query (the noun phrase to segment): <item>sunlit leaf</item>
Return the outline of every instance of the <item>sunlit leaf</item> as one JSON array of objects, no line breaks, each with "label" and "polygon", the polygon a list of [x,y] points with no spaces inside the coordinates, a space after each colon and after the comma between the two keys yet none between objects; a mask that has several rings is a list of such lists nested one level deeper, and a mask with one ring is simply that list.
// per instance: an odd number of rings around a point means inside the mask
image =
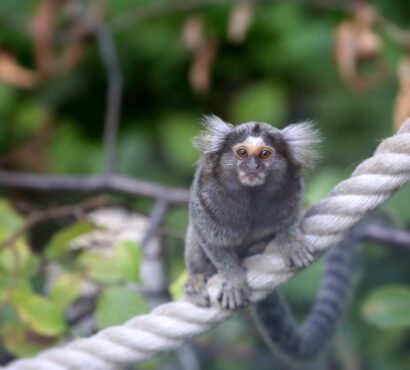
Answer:
[{"label": "sunlit leaf", "polygon": [[14,210],[10,203],[3,199],[0,199],[0,240],[5,240],[7,236],[21,228],[23,226],[24,222],[23,218],[16,212]]},{"label": "sunlit leaf", "polygon": [[[8,272],[0,272],[0,302],[6,302],[8,304],[13,292],[17,290],[22,292],[29,293],[32,291],[32,287],[30,279],[28,276],[21,275],[17,274],[18,275]],[[4,314],[4,309],[2,309],[2,313]]]},{"label": "sunlit leaf", "polygon": [[52,288],[50,292],[49,298],[61,308],[64,310],[78,297],[81,291],[81,278],[76,275],[64,275],[57,279],[54,283]]},{"label": "sunlit leaf", "polygon": [[11,301],[16,309],[21,320],[29,326],[36,333],[48,336],[57,336],[63,334],[67,328],[64,319],[63,310],[56,303],[51,300],[36,294],[19,291],[15,291],[12,295]]},{"label": "sunlit leaf", "polygon": [[182,297],[184,293],[183,290],[184,283],[186,282],[188,278],[188,274],[186,270],[184,270],[171,285],[170,288],[170,292],[173,299],[176,300]]},{"label": "sunlit leaf", "polygon": [[363,317],[370,323],[381,328],[410,328],[410,287],[403,285],[390,285],[374,290],[366,300],[363,306]]},{"label": "sunlit leaf", "polygon": [[111,287],[104,290],[97,303],[96,317],[99,329],[111,326],[121,324],[133,317],[148,312],[149,306],[141,295],[132,290],[121,287]]},{"label": "sunlit leaf", "polygon": [[87,276],[96,281],[102,283],[112,283],[124,280],[139,281],[139,276],[140,266],[142,255],[141,249],[137,243],[130,241],[124,241],[117,244],[115,247],[113,255],[108,255],[98,251],[86,252],[82,253],[78,258],[78,262],[85,270]]},{"label": "sunlit leaf", "polygon": [[140,266],[142,258],[142,252],[141,248],[139,244],[131,241],[123,241],[116,246],[114,258],[114,263],[117,269],[122,272],[124,278],[135,282],[139,281]]},{"label": "sunlit leaf", "polygon": [[73,239],[79,236],[87,233],[91,231],[95,228],[91,223],[85,221],[81,221],[67,228],[65,228],[55,233],[46,248],[46,256],[50,259],[55,259],[59,257],[68,252],[70,243]]},{"label": "sunlit leaf", "polygon": [[27,357],[36,355],[39,352],[56,344],[56,339],[49,337],[40,335],[31,331],[21,323],[17,322],[7,323],[0,329],[2,340],[7,351],[19,357]]},{"label": "sunlit leaf", "polygon": [[34,255],[29,247],[25,241],[19,238],[13,245],[5,249],[0,252],[0,272],[5,272],[10,273],[17,272],[21,276],[30,276],[35,270],[38,267],[39,259],[36,255]]},{"label": "sunlit leaf", "polygon": [[86,276],[98,282],[103,283],[112,283],[117,282],[123,279],[123,275],[121,271],[119,271],[113,263],[113,257],[104,255],[100,252],[84,252],[78,257],[77,262],[85,271]]}]

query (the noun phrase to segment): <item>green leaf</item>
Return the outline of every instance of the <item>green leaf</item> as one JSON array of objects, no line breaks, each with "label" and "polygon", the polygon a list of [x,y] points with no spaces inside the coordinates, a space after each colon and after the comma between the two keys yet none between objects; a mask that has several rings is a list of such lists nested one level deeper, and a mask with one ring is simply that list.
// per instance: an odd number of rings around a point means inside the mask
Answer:
[{"label": "green leaf", "polygon": [[[22,291],[28,293],[32,291],[31,281],[27,276],[19,275],[15,275],[11,273],[0,273],[0,306],[4,302],[9,303],[11,291]],[[4,315],[4,311],[2,308],[0,311]]]},{"label": "green leaf", "polygon": [[28,136],[33,134],[38,131],[41,127],[46,121],[49,113],[45,106],[35,103],[29,100],[28,102],[21,104],[18,111],[16,113],[16,125],[24,134]]},{"label": "green leaf", "polygon": [[123,277],[122,272],[118,270],[113,262],[113,258],[109,256],[104,255],[100,252],[85,252],[80,255],[77,260],[77,263],[85,270],[85,274],[90,278],[96,281],[104,284],[109,283],[114,283],[120,281]]},{"label": "green leaf", "polygon": [[366,300],[362,308],[362,312],[365,319],[370,323],[380,328],[410,328],[410,287],[403,285],[390,285],[374,290]]},{"label": "green leaf", "polygon": [[170,291],[171,295],[174,300],[180,299],[183,295],[184,294],[183,289],[184,284],[187,280],[188,278],[188,274],[186,270],[184,270],[171,285],[170,287]]},{"label": "green leaf", "polygon": [[274,84],[260,83],[248,86],[237,94],[234,99],[230,108],[230,113],[229,118],[234,122],[241,122],[258,120],[265,122],[281,122],[284,120],[287,113],[287,100],[283,88]]},{"label": "green leaf", "polygon": [[92,279],[101,283],[114,283],[124,280],[139,281],[139,274],[142,255],[141,249],[137,243],[130,241],[124,241],[115,245],[114,255],[110,256],[97,251],[87,252],[82,253],[78,258],[78,263],[86,270],[86,274]]},{"label": "green leaf", "polygon": [[17,274],[19,278],[23,278],[30,277],[36,270],[39,264],[39,258],[33,254],[29,247],[23,239],[17,239],[15,243],[9,248],[5,249],[0,252],[0,277],[2,273],[7,274]]},{"label": "green leaf", "polygon": [[104,290],[103,294],[98,298],[96,313],[96,318],[99,329],[121,324],[135,316],[149,312],[149,307],[143,297],[134,291],[121,287],[111,287]]},{"label": "green leaf", "polygon": [[80,294],[81,290],[80,283],[81,285],[81,279],[79,276],[71,274],[61,276],[58,280],[56,280],[51,290],[49,298],[55,303],[62,309],[65,310],[71,303],[75,301]]},{"label": "green leaf", "polygon": [[28,325],[31,330],[39,334],[49,336],[58,336],[64,333],[67,329],[64,318],[63,310],[54,302],[46,298],[36,294],[20,291],[16,291],[12,293],[11,302],[17,310],[18,315],[22,321]]},{"label": "green leaf", "polygon": [[139,282],[140,268],[142,257],[142,251],[138,243],[131,241],[124,241],[119,243],[116,247],[114,258],[114,263],[117,269],[122,272],[121,274],[124,278],[135,282]]},{"label": "green leaf", "polygon": [[95,226],[90,223],[85,221],[81,221],[67,228],[65,228],[55,233],[46,248],[45,253],[48,259],[55,259],[60,257],[68,252],[68,248],[71,241],[75,238],[79,236],[87,233],[95,229]]},{"label": "green leaf", "polygon": [[7,351],[19,357],[30,357],[47,348],[56,344],[56,339],[40,335],[29,330],[25,325],[20,322],[15,322],[11,323],[6,323],[1,329],[2,340]]},{"label": "green leaf", "polygon": [[24,222],[23,218],[16,213],[10,203],[0,198],[0,240],[3,241],[10,237],[10,234],[15,232],[23,226]]}]

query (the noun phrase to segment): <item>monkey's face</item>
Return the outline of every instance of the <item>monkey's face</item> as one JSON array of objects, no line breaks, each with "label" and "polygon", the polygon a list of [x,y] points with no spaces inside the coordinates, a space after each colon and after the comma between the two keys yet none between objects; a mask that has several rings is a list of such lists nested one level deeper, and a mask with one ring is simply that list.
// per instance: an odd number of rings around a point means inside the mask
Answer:
[{"label": "monkey's face", "polygon": [[274,147],[266,143],[262,137],[258,136],[248,136],[244,141],[240,142],[233,146],[233,155],[235,159],[238,179],[242,185],[249,186],[258,186],[264,184],[275,157],[275,151]]},{"label": "monkey's face", "polygon": [[290,177],[301,176],[304,170],[311,167],[316,156],[315,146],[320,140],[317,132],[310,123],[293,124],[280,130],[266,123],[253,121],[236,126],[225,122],[215,116],[205,117],[205,129],[195,140],[195,145],[203,155],[204,168],[208,169],[210,174],[229,188],[266,186],[266,191],[275,193],[285,186]]}]

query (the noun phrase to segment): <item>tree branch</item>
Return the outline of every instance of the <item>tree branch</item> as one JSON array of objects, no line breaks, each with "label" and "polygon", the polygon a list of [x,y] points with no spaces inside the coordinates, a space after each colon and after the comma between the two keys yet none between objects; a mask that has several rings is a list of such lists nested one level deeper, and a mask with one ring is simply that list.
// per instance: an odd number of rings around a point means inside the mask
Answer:
[{"label": "tree branch", "polygon": [[99,23],[95,30],[95,35],[97,40],[102,61],[106,69],[108,77],[107,105],[105,121],[104,138],[105,168],[106,177],[115,173],[116,161],[116,147],[117,135],[119,123],[121,106],[122,88],[122,82],[123,80],[118,56],[111,31],[104,23]]},{"label": "tree branch", "polygon": [[381,225],[377,223],[369,223],[363,231],[361,239],[365,241],[369,241],[388,246],[405,250],[410,252],[410,231],[404,230],[397,228],[389,226]]},{"label": "tree branch", "polygon": [[129,195],[149,197],[164,200],[172,204],[182,204],[187,203],[189,196],[189,190],[181,188],[172,188],[145,181],[133,179],[117,175],[112,175],[108,177],[102,176],[64,176],[42,175],[27,173],[18,173],[0,170],[0,187],[35,190],[38,191],[65,191],[89,193],[102,192],[108,192],[119,193]]}]

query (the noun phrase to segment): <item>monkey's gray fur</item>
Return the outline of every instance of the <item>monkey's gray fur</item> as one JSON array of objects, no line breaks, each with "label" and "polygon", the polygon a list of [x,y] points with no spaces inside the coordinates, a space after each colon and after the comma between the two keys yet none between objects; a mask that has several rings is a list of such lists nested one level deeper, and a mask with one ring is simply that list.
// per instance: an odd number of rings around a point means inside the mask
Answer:
[{"label": "monkey's gray fur", "polygon": [[223,308],[234,309],[246,304],[250,293],[241,262],[243,258],[251,254],[262,252],[268,243],[274,239],[278,241],[282,252],[289,264],[298,267],[304,267],[312,261],[313,257],[299,240],[297,226],[301,211],[304,171],[311,167],[316,157],[316,147],[319,140],[317,132],[309,122],[294,124],[280,130],[266,123],[256,122],[248,122],[235,127],[214,116],[204,118],[205,130],[196,138],[195,143],[201,154],[191,191],[190,208],[190,219],[186,237],[186,248],[185,257],[189,275],[188,281],[185,286],[185,291],[191,300],[200,305],[210,305],[206,287],[207,278],[217,273],[225,279],[218,300]]}]

